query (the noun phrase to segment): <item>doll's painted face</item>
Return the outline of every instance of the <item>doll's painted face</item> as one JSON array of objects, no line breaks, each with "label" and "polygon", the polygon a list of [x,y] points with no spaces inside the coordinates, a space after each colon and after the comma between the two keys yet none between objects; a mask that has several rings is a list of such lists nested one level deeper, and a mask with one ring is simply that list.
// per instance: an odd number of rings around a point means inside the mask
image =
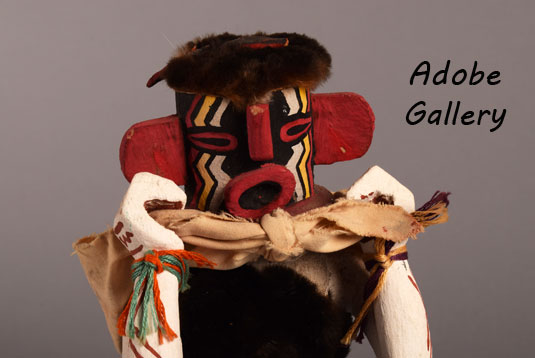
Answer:
[{"label": "doll's painted face", "polygon": [[272,92],[269,103],[251,105],[244,111],[237,110],[227,98],[219,97],[177,93],[177,109],[184,128],[189,176],[185,187],[188,197],[188,207],[206,211],[226,210],[239,217],[257,218],[279,207],[311,197],[313,189],[313,171],[312,121],[309,91],[303,88],[289,88]]}]

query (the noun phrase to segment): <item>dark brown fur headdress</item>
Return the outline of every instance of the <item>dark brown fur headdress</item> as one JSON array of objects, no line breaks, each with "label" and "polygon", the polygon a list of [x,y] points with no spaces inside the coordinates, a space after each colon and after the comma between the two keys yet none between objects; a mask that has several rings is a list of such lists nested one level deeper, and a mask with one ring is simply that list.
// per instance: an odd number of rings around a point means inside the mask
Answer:
[{"label": "dark brown fur headdress", "polygon": [[178,92],[195,93],[206,95],[222,96],[229,99],[239,108],[255,103],[265,98],[268,93],[274,90],[292,87],[302,87],[313,89],[328,78],[330,73],[331,57],[324,47],[315,40],[304,35],[293,33],[276,33],[272,34],[258,33],[253,35],[241,36],[225,33],[196,39],[183,46],[164,68],[153,76],[146,85],[150,87],[164,78],[171,88]]}]

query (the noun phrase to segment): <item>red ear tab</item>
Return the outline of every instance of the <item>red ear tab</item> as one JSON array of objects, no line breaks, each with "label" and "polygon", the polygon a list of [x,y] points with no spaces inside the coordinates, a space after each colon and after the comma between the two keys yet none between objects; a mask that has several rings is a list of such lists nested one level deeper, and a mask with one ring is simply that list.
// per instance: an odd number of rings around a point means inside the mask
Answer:
[{"label": "red ear tab", "polygon": [[121,168],[127,180],[130,182],[135,174],[139,172],[149,172],[172,180],[178,185],[185,185],[187,177],[183,136],[177,115],[171,115],[166,117],[144,121],[133,125],[124,135],[120,148],[120,156]]},{"label": "red ear tab", "polygon": [[362,96],[354,93],[346,92],[342,93],[322,94],[312,94],[313,126],[313,133],[315,153],[314,164],[331,164],[335,162],[351,160],[363,156],[367,151],[371,143],[373,136],[375,118],[370,106]]}]

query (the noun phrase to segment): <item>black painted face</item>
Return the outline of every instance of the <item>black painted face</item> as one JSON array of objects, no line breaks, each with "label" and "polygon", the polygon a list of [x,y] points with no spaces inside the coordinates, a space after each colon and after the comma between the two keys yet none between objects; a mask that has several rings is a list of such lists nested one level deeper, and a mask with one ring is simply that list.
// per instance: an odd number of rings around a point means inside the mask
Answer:
[{"label": "black painted face", "polygon": [[255,218],[271,211],[277,207],[307,198],[312,194],[313,183],[312,162],[313,155],[312,140],[312,128],[309,91],[302,88],[290,88],[273,92],[269,103],[251,105],[244,111],[237,111],[229,100],[219,97],[177,93],[177,106],[179,116],[184,123],[189,171],[186,193],[188,197],[188,207],[212,211],[227,210],[238,216]]}]

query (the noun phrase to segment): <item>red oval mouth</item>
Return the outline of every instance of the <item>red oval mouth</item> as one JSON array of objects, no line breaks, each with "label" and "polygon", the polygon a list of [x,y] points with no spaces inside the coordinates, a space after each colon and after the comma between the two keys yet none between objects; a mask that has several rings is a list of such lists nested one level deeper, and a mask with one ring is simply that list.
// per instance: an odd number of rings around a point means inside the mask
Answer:
[{"label": "red oval mouth", "polygon": [[286,205],[291,199],[295,190],[296,181],[293,175],[288,169],[283,166],[274,164],[267,164],[258,169],[241,174],[230,181],[225,188],[225,205],[227,210],[232,214],[236,216],[255,219],[271,212],[275,209]]}]

